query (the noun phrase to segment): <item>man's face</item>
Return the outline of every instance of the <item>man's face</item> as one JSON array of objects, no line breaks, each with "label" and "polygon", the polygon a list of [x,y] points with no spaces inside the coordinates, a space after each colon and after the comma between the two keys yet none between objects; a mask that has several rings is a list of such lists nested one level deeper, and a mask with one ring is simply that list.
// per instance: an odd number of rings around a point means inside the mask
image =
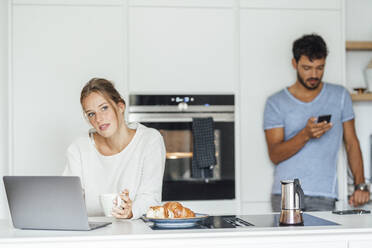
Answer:
[{"label": "man's face", "polygon": [[313,90],[317,89],[321,82],[324,73],[325,63],[325,58],[319,59],[315,59],[311,62],[307,56],[301,56],[298,62],[296,62],[294,58],[292,61],[293,66],[296,70],[297,72],[297,79],[305,88],[309,90]]}]

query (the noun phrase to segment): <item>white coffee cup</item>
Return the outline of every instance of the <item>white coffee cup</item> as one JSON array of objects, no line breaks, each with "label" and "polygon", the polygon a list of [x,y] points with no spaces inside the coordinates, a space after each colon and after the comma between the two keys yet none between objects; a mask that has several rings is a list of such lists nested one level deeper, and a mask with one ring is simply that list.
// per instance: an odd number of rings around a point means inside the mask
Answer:
[{"label": "white coffee cup", "polygon": [[112,211],[114,206],[114,202],[115,198],[118,204],[116,205],[119,206],[120,206],[121,202],[121,199],[118,193],[109,193],[105,194],[101,194],[100,197],[100,203],[105,216],[108,217],[112,217]]}]

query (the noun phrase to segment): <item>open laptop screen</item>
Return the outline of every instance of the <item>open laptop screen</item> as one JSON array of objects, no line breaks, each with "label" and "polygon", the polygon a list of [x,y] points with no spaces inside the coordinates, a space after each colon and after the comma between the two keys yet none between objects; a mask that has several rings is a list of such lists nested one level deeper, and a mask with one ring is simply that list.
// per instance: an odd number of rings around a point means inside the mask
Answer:
[{"label": "open laptop screen", "polygon": [[[79,177],[49,176],[4,176],[3,178],[13,224],[15,228],[28,229],[66,230],[89,230],[93,229],[89,225],[80,179]],[[108,223],[102,223],[107,225]]]}]

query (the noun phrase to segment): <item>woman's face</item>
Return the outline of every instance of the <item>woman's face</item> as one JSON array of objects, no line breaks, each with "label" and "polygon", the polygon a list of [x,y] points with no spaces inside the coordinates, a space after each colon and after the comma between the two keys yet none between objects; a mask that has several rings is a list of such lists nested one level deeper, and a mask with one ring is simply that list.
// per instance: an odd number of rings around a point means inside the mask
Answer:
[{"label": "woman's face", "polygon": [[[124,104],[121,103],[117,104],[111,101],[111,105],[101,94],[93,92],[88,95],[88,96],[84,98],[82,103],[83,109],[90,123],[96,130],[100,135],[107,138],[112,136],[118,129],[118,125],[124,119],[118,120],[118,118],[122,118],[119,116],[123,116],[124,108]],[[113,106],[116,106],[118,110],[118,116],[116,114],[116,109],[113,108]]]}]

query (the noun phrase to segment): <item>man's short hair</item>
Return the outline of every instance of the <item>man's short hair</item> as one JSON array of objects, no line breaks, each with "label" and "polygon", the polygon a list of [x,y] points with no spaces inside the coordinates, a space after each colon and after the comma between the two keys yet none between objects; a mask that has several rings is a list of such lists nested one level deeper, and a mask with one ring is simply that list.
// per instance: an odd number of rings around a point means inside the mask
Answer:
[{"label": "man's short hair", "polygon": [[328,51],[327,46],[325,42],[322,37],[316,34],[310,34],[308,35],[304,35],[298,39],[294,41],[292,50],[293,54],[293,56],[297,62],[300,60],[301,56],[307,56],[311,62],[315,59],[319,59],[326,58],[328,54]]}]

